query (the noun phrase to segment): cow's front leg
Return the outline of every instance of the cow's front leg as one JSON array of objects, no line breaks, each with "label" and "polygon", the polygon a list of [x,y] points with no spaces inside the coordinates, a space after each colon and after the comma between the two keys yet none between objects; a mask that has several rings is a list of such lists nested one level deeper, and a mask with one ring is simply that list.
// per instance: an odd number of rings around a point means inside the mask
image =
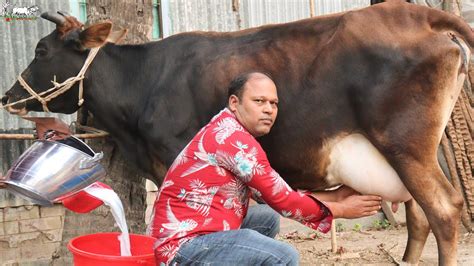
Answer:
[{"label": "cow's front leg", "polygon": [[423,211],[414,199],[405,202],[407,224],[408,236],[407,244],[403,258],[404,262],[415,265],[418,263],[420,257],[428,235],[430,230],[429,224]]}]

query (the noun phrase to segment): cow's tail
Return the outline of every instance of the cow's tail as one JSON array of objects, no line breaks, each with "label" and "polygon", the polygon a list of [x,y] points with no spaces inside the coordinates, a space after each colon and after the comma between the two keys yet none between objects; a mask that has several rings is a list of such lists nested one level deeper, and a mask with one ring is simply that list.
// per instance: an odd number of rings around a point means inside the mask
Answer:
[{"label": "cow's tail", "polygon": [[444,11],[431,9],[431,11],[428,16],[428,22],[432,29],[439,31],[449,30],[457,32],[460,36],[462,38],[465,40],[472,50],[474,49],[474,32],[470,26],[461,18],[455,15],[448,13]]}]

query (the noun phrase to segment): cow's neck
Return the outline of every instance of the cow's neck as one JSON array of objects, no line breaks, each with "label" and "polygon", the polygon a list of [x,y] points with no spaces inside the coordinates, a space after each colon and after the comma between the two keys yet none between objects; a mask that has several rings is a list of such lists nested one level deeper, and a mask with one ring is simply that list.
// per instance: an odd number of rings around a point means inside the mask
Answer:
[{"label": "cow's neck", "polygon": [[143,109],[147,102],[148,91],[152,89],[151,83],[156,82],[152,78],[154,72],[151,68],[146,53],[147,49],[146,45],[127,45],[121,46],[109,44],[102,48],[86,74],[84,85],[84,105],[94,116],[94,121],[109,132],[116,141],[123,153],[127,155],[128,160],[133,161],[148,173],[152,172],[150,159],[147,153],[143,150],[146,145],[141,142],[141,135],[137,128],[139,115],[143,113]]},{"label": "cow's neck", "polygon": [[146,95],[145,91],[149,88],[150,79],[147,75],[151,71],[145,71],[146,63],[142,45],[127,45],[121,46],[109,44],[103,47],[92,64],[89,71],[86,75],[84,97],[86,106],[97,118],[101,119],[102,114],[111,115],[116,115],[113,124],[121,123],[124,127],[132,121],[140,106],[141,96]]}]

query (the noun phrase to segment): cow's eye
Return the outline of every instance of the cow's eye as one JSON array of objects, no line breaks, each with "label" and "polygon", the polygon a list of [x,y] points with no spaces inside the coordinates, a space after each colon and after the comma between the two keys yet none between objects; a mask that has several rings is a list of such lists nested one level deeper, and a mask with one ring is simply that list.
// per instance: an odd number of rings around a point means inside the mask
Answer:
[{"label": "cow's eye", "polygon": [[36,58],[43,57],[47,55],[47,49],[43,48],[36,48],[35,51],[35,56]]}]

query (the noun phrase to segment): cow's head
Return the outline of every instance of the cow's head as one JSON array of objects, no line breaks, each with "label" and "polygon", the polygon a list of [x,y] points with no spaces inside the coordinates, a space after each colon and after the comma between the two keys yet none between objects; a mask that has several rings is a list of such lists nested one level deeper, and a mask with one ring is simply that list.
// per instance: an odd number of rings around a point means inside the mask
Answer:
[{"label": "cow's head", "polygon": [[[74,77],[78,74],[84,63],[91,48],[99,47],[108,42],[111,35],[112,24],[108,22],[96,24],[84,29],[83,24],[79,22],[76,18],[59,13],[53,14],[43,13],[41,16],[46,19],[53,22],[57,25],[55,30],[50,34],[39,41],[35,50],[35,56],[33,60],[25,70],[21,73],[21,77],[33,92],[29,92],[21,82],[17,81],[1,100],[3,105],[11,104],[23,99],[30,97],[34,94],[41,94],[54,86],[52,81],[60,83],[69,78]],[[50,99],[47,103],[47,107],[51,112],[69,113],[73,113],[79,108],[78,103],[78,98],[79,82],[76,82],[70,89],[55,98]],[[44,108],[37,98],[38,97],[23,102],[19,102],[5,108],[12,114],[24,115],[31,111],[43,111]],[[40,96],[48,98],[49,92]]]}]

